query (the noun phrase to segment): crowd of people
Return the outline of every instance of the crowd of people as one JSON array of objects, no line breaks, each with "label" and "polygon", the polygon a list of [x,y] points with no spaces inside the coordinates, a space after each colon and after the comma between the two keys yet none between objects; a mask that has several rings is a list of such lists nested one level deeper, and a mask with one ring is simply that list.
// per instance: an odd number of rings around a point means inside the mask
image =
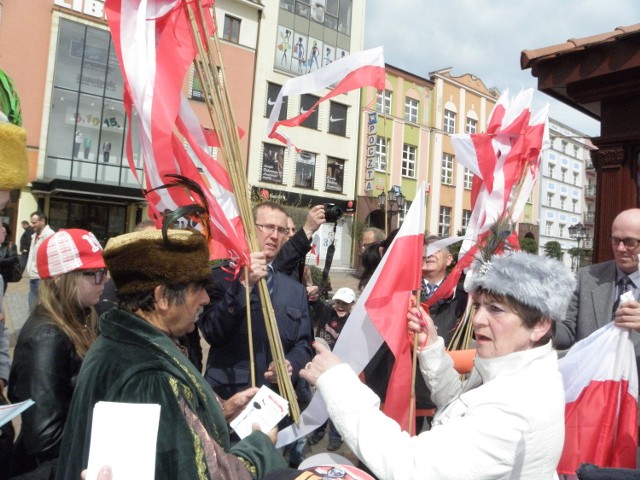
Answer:
[{"label": "crowd of people", "polygon": [[[557,365],[558,353],[610,321],[630,330],[637,354],[640,350],[640,272],[640,209],[623,210],[611,224],[611,238],[614,260],[580,269],[576,276],[557,260],[516,251],[504,251],[475,261],[467,279],[429,308],[406,305],[406,333],[416,339],[419,374],[416,379],[416,401],[419,411],[427,411],[411,436],[381,412],[394,359],[384,343],[360,376],[332,352],[357,300],[357,292],[347,287],[336,289],[328,303],[321,299],[306,261],[314,235],[326,221],[323,205],[311,207],[299,229],[283,205],[265,201],[254,206],[253,215],[259,250],[252,252],[248,275],[233,276],[233,264],[210,262],[207,239],[197,231],[163,228],[147,221],[131,232],[110,239],[103,248],[91,232],[78,229],[53,230],[41,210],[32,213],[16,246],[7,225],[0,227],[0,391],[13,403],[32,398],[36,404],[22,413],[17,438],[10,422],[0,432],[0,479],[78,479],[88,464],[93,408],[97,401],[161,404],[154,478],[286,479],[301,463],[309,446],[318,444],[328,431],[327,451],[336,451],[345,443],[366,470],[379,479],[440,478],[553,478],[564,445],[564,391]],[[277,431],[292,422],[288,417],[267,433],[258,429],[241,439],[228,426],[263,384],[277,391],[277,372],[270,346],[257,284],[264,281],[271,301],[283,350],[285,367],[302,410],[309,404],[315,392],[323,398],[330,417],[327,423],[280,451],[274,447]],[[19,333],[11,359],[2,305],[7,265],[19,262],[29,283],[29,316]],[[424,301],[440,289],[454,260],[448,248],[432,249],[439,237],[426,236],[422,261],[422,284],[416,292]],[[476,356],[470,374],[463,381],[446,350],[470,301]],[[362,291],[396,235],[369,227],[360,240],[358,279]],[[620,296],[631,289],[636,300],[619,305]],[[202,343],[210,345],[207,358],[203,360]]]}]

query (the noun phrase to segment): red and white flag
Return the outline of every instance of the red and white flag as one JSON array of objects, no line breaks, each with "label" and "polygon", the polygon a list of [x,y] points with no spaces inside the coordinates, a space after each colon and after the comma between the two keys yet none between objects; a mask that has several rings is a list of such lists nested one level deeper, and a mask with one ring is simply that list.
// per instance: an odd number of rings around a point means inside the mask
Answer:
[{"label": "red and white flag", "polygon": [[486,132],[482,133],[462,134],[452,135],[452,142],[456,152],[456,158],[459,163],[473,172],[474,176],[472,187],[472,213],[467,230],[466,238],[461,250],[461,256],[477,242],[478,236],[485,232],[508,211],[512,222],[517,222],[524,206],[532,191],[537,176],[542,150],[549,147],[548,118],[548,104],[538,108],[533,106],[533,88],[522,91],[511,99],[507,90],[500,96],[491,114]]},{"label": "red and white flag", "polygon": [[[125,86],[124,102],[130,126],[126,149],[130,168],[136,176],[131,134],[134,128],[139,139],[147,191],[171,182],[165,175],[178,174],[189,178],[199,184],[206,196],[210,214],[210,228],[213,233],[211,248],[212,258],[231,257],[241,262],[248,257],[248,250],[227,171],[206,150],[212,144],[181,92],[184,79],[196,55],[196,48],[185,0],[106,0],[105,5],[109,26],[122,70]],[[146,195],[152,216],[158,223],[162,212],[195,202],[183,188],[153,190]],[[210,18],[202,18],[196,15],[196,21],[204,37],[213,34],[214,28]],[[203,11],[213,8],[213,0],[202,0]]]},{"label": "red and white flag", "polygon": [[591,463],[603,467],[636,468],[638,439],[638,409],[637,405],[638,391],[638,378],[634,348],[628,336],[628,330],[616,327],[613,323],[609,323],[586,338],[575,344],[559,362],[559,367],[563,377],[566,398],[565,417],[565,440],[563,452],[558,467],[558,474],[574,474],[581,463]]},{"label": "red and white flag", "polygon": [[[385,340],[395,356],[395,362],[389,383],[388,392],[384,408],[385,413],[397,421],[404,430],[409,431],[409,406],[411,383],[411,356],[406,317],[412,292],[420,288],[421,270],[425,223],[425,182],[420,186],[402,225],[392,243],[364,289],[342,330],[333,351],[343,362],[348,364],[359,375]],[[326,407],[320,395],[315,394],[309,406],[302,412],[300,424],[291,426],[279,433],[277,446],[285,445],[317,428],[327,419]]]},{"label": "red and white flag", "polygon": [[[295,127],[302,124],[313,112],[319,104],[331,98],[349,91],[369,86],[384,90],[385,86],[385,66],[382,46],[372,49],[352,54],[334,62],[312,73],[288,80],[282,87],[271,111],[267,129],[268,138],[275,138],[288,145],[292,144],[288,136],[278,131],[279,126]],[[335,85],[329,93],[321,98],[308,110],[296,116],[286,120],[278,121],[282,105],[282,97],[312,93]]]}]

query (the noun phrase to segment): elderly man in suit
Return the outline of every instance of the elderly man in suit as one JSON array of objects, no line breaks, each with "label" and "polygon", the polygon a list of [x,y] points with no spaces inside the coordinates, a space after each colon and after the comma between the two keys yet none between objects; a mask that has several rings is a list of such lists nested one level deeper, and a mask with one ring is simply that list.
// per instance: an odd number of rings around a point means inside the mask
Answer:
[{"label": "elderly man in suit", "polygon": [[[635,349],[637,360],[640,356],[640,304],[638,300],[640,292],[640,274],[638,270],[638,256],[640,252],[640,209],[636,208],[623,211],[614,219],[611,232],[611,243],[614,256],[613,260],[588,266],[580,269],[577,276],[578,283],[565,319],[562,323],[558,323],[555,336],[557,349],[568,349],[573,343],[586,337],[612,320],[619,326],[631,329],[631,336]],[[627,290],[631,290],[636,300],[619,307],[619,296]]]}]

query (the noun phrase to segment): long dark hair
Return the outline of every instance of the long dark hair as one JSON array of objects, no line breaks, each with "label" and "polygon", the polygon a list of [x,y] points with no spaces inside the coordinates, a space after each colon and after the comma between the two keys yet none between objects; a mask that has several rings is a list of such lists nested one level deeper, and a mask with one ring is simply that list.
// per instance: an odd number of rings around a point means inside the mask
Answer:
[{"label": "long dark hair", "polygon": [[398,229],[394,229],[386,239],[378,243],[371,244],[365,248],[361,254],[360,263],[361,261],[361,270],[358,276],[359,280],[358,289],[363,290],[366,285],[385,254],[398,233]]}]

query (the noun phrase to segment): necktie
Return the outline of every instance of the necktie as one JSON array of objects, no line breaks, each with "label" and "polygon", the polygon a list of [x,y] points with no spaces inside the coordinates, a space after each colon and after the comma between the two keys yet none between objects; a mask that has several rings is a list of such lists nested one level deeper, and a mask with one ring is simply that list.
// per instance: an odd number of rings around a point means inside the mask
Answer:
[{"label": "necktie", "polygon": [[623,294],[631,289],[631,284],[630,280],[628,276],[624,276],[618,281],[617,296],[616,300],[614,304],[614,309],[613,307],[614,313],[618,309],[620,302],[620,298]]},{"label": "necktie", "polygon": [[428,299],[434,292],[437,288],[437,285],[430,283],[424,283],[423,286],[423,292],[422,290],[423,299]]},{"label": "necktie", "polygon": [[273,268],[270,264],[267,267],[267,275],[266,279],[268,291],[270,295],[270,297],[273,293]]}]

